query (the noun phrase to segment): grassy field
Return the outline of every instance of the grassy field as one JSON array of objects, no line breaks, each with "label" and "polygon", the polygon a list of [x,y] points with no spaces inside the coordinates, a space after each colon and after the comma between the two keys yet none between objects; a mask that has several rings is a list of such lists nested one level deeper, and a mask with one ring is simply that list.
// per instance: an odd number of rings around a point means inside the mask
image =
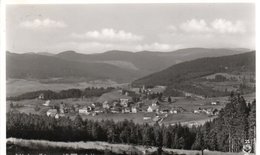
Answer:
[{"label": "grassy field", "polygon": [[175,114],[171,114],[166,118],[163,120],[163,123],[170,124],[174,124],[180,122],[189,122],[203,120],[208,120],[211,118],[209,117],[205,114],[196,114],[188,112],[184,112],[184,113]]},{"label": "grassy field", "polygon": [[50,83],[46,82],[46,81],[41,83],[40,81],[34,80],[14,79],[8,79],[6,82],[6,95],[9,96],[14,96],[19,95],[23,93],[40,90],[49,90],[58,91],[66,89],[76,88],[80,89],[84,89],[88,87],[106,87],[110,86],[119,87],[125,84],[118,84],[112,81],[96,81],[88,82],[60,83]]}]

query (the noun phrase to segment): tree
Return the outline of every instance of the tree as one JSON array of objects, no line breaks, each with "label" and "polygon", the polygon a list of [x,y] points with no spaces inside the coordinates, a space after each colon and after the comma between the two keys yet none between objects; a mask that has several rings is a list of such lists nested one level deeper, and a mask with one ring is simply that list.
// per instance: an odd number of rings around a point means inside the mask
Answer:
[{"label": "tree", "polygon": [[252,149],[255,153],[255,146],[256,130],[256,101],[254,100],[251,105],[251,107],[248,118],[249,128],[249,139],[252,144],[254,145],[252,145],[253,147]]},{"label": "tree", "polygon": [[170,95],[168,98],[168,103],[171,103],[172,101]]},{"label": "tree", "polygon": [[200,132],[202,131],[198,131],[196,135],[196,139],[193,145],[192,144],[192,149],[197,150],[201,150],[202,154],[203,155],[203,152],[205,148],[205,145],[203,133]]}]

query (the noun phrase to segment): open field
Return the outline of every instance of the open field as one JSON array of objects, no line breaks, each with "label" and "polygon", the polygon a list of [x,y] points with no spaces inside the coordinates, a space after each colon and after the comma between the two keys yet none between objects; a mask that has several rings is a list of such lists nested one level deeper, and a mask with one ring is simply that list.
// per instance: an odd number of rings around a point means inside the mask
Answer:
[{"label": "open field", "polygon": [[125,84],[118,84],[112,81],[96,81],[84,82],[58,83],[54,83],[43,81],[45,82],[40,82],[39,80],[35,80],[15,79],[8,79],[6,82],[6,93],[7,97],[10,96],[16,96],[24,93],[29,92],[40,90],[49,90],[58,91],[66,89],[76,88],[80,89],[84,89],[88,87],[112,87],[119,87]]},{"label": "open field", "polygon": [[[117,144],[112,144],[104,142],[97,142],[99,141],[93,142],[57,142],[42,140],[29,140],[12,138],[8,138],[6,142],[9,144],[15,145],[19,146],[33,149],[38,148],[47,148],[45,149],[51,148],[55,148],[59,149],[60,148],[64,148],[69,149],[67,148],[76,149],[90,149],[101,150],[103,151],[108,149],[114,153],[120,154],[124,154],[124,153],[128,154],[132,154],[134,153],[139,154],[143,154],[144,150],[150,153],[157,151],[156,147],[147,147],[139,145],[135,145]],[[191,150],[181,150],[175,149],[163,148],[163,151],[170,153],[184,154],[187,155],[196,155],[201,154],[201,151]],[[204,154],[207,155],[243,155],[245,154],[241,152],[237,153],[226,152],[210,151],[206,151],[205,149]],[[254,154],[249,154],[252,155]]]},{"label": "open field", "polygon": [[196,114],[188,112],[184,112],[184,113],[175,114],[171,114],[166,118],[165,118],[163,122],[167,124],[172,124],[180,122],[188,122],[195,121],[204,120],[208,120],[212,117],[209,117],[205,114]]}]

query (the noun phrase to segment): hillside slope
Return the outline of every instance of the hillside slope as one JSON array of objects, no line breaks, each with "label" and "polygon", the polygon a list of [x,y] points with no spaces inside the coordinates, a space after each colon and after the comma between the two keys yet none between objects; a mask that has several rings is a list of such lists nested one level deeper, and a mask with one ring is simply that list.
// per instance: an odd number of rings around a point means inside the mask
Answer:
[{"label": "hillside slope", "polygon": [[174,65],[166,69],[161,71],[144,77],[134,81],[131,85],[140,87],[144,85],[147,86],[163,85],[167,86],[180,88],[180,85],[185,85],[186,89],[188,84],[189,87],[193,86],[195,81],[200,78],[209,75],[217,73],[237,73],[248,72],[255,73],[255,52],[249,52],[251,53],[246,53],[228,56],[217,57],[211,58],[203,58],[190,61]]},{"label": "hillside slope", "polygon": [[50,78],[66,78],[70,77],[81,78],[85,78],[89,80],[105,79],[109,79],[122,82],[132,80],[138,76],[138,72],[134,71],[127,70],[111,65],[102,63],[90,62],[80,62],[70,61],[62,59],[56,57],[40,55],[36,54],[16,54],[8,52],[6,60],[7,64],[7,78],[18,78],[22,79],[31,78],[39,79]]}]

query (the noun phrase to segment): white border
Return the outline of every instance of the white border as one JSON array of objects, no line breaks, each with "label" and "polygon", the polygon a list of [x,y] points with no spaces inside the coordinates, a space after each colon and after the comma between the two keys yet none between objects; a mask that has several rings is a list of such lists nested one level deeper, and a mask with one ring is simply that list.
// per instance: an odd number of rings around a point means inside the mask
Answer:
[{"label": "white border", "polygon": [[253,3],[256,1],[254,0],[217,0],[213,1],[205,0],[54,0],[56,1],[52,0],[8,0],[6,4],[99,4],[104,3],[102,4],[113,3],[127,3],[125,4],[134,3]]},{"label": "white border", "polygon": [[6,30],[5,25],[5,0],[1,0],[0,7],[0,153],[1,155],[5,155],[6,153],[6,111],[6,70],[5,53],[6,55],[5,48],[6,50],[5,30]]},{"label": "white border", "polygon": [[[6,5],[23,4],[80,4],[111,4],[118,3],[122,4],[143,3],[145,4],[150,3],[255,3],[256,18],[255,22],[256,34],[256,45],[255,49],[258,50],[259,35],[258,34],[259,32],[257,28],[260,26],[258,18],[259,12],[259,2],[256,0],[219,0],[215,1],[203,0],[112,0],[114,1],[108,0],[52,0],[0,0],[0,34],[1,38],[0,43],[0,84],[1,82],[0,89],[0,145],[0,154],[2,155],[6,154],[6,106],[5,102],[6,96],[6,64],[5,60],[6,56],[6,50],[5,46],[6,44],[5,35],[6,37],[5,30],[5,9]],[[258,67],[260,62],[258,62],[259,55],[257,51],[256,54],[256,99],[258,105],[258,100],[257,96],[260,96],[258,84],[260,79]],[[258,126],[260,122],[259,118],[260,116],[260,106],[257,106],[257,131],[260,130]],[[260,153],[260,147],[259,142],[260,136],[260,132],[258,132],[257,137],[257,144],[256,151]]]}]

